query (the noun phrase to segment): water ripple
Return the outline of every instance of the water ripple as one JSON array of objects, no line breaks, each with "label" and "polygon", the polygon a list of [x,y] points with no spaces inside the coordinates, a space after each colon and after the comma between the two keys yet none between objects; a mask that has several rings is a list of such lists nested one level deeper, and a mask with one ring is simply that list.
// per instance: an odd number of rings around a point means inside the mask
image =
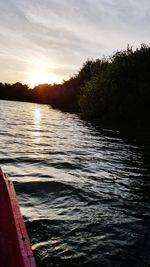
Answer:
[{"label": "water ripple", "polygon": [[129,142],[121,138],[119,132],[106,129],[96,130],[91,124],[80,120],[77,115],[65,113],[52,109],[48,106],[28,103],[0,101],[0,164],[3,168],[13,179],[20,204],[30,236],[38,266],[42,267],[55,266],[67,267],[78,266],[102,266],[106,267],[143,266],[149,266],[150,234],[149,228],[150,220],[150,160],[150,148],[139,147],[135,142]]}]

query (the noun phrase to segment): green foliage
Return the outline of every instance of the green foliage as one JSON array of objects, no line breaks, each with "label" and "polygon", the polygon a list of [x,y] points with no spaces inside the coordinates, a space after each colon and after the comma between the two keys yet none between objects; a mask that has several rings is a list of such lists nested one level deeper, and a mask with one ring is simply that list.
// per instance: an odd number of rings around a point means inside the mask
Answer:
[{"label": "green foliage", "polygon": [[99,120],[101,123],[124,125],[130,125],[138,127],[143,126],[149,126],[149,119],[150,109],[149,105],[150,97],[150,48],[145,45],[141,45],[141,48],[135,51],[130,47],[128,46],[127,50],[123,51],[117,52],[113,55],[107,63],[106,68],[101,71],[82,87],[79,98],[79,104],[82,115],[86,118]]}]

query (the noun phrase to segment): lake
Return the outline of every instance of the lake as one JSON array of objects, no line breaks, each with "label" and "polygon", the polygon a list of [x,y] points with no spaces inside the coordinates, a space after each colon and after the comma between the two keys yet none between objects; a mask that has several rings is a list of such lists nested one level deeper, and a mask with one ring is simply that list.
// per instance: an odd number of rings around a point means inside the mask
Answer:
[{"label": "lake", "polygon": [[37,265],[41,267],[55,266],[93,266],[120,267],[133,266],[150,266],[150,152],[148,147],[139,147],[135,140],[131,141],[121,138],[119,132],[105,129],[100,131],[90,124],[82,120],[75,114],[70,114],[55,110],[47,105],[20,102],[0,101],[0,165],[7,174],[12,177],[31,241],[33,250],[36,257]]}]

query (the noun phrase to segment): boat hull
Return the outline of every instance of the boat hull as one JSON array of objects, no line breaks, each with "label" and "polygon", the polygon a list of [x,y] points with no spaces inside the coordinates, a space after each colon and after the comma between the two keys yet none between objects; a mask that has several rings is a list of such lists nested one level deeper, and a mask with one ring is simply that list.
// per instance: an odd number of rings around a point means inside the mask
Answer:
[{"label": "boat hull", "polygon": [[36,267],[36,266],[28,235],[20,210],[13,184],[11,180],[3,174],[2,170],[0,170],[0,266],[5,267]]}]

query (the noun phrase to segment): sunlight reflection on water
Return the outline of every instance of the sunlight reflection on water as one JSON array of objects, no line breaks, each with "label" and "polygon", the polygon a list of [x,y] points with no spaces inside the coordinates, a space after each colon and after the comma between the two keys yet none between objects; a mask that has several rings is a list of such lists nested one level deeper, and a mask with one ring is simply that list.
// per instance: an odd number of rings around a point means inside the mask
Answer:
[{"label": "sunlight reflection on water", "polygon": [[40,125],[41,119],[41,111],[39,107],[35,107],[35,110],[33,111],[34,113],[33,112],[34,124],[36,125]]}]

